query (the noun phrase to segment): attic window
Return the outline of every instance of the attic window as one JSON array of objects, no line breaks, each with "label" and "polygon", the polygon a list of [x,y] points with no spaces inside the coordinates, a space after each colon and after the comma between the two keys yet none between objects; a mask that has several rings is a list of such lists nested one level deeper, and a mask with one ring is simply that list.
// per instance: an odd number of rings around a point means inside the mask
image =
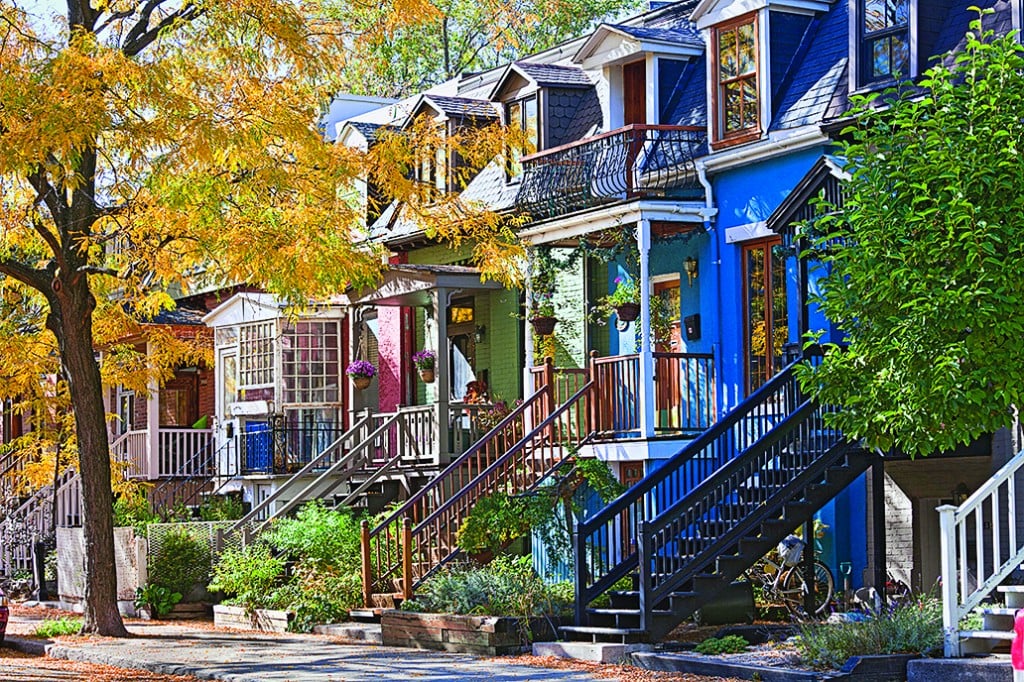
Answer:
[{"label": "attic window", "polygon": [[724,143],[737,143],[752,140],[760,135],[760,108],[758,78],[758,30],[756,14],[751,14],[712,28],[713,66],[715,89],[714,108],[716,117],[715,140]]},{"label": "attic window", "polygon": [[539,131],[538,100],[536,94],[507,103],[505,109],[507,125],[513,129],[524,133],[527,144],[524,148],[518,149],[514,148],[509,151],[507,172],[509,179],[516,178],[521,175],[523,169],[518,159],[525,154],[532,153],[539,149]]},{"label": "attic window", "polygon": [[878,82],[887,81],[902,75],[910,75],[910,0],[860,0],[859,5],[860,46],[859,61],[859,85],[865,86]]}]

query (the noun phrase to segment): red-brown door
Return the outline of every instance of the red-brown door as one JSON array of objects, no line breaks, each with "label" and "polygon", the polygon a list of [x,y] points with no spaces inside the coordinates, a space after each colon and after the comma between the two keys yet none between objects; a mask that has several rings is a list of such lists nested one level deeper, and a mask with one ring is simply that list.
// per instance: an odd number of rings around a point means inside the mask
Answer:
[{"label": "red-brown door", "polygon": [[623,125],[638,124],[646,124],[646,65],[644,60],[623,65]]}]

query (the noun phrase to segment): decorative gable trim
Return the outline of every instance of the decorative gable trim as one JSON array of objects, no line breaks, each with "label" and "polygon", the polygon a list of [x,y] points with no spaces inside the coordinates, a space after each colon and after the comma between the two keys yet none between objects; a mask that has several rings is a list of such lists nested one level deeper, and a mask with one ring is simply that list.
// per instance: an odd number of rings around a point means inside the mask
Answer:
[{"label": "decorative gable trim", "polygon": [[835,0],[703,0],[697,5],[690,19],[701,29],[706,29],[712,26],[735,18],[751,12],[767,8],[798,13],[810,14],[828,11]]},{"label": "decorative gable trim", "polygon": [[585,69],[592,69],[630,61],[640,54],[650,53],[660,56],[669,56],[685,58],[696,58],[703,54],[703,46],[668,40],[661,40],[653,38],[639,38],[620,28],[602,23],[573,56],[573,61],[579,64]]},{"label": "decorative gable trim", "polygon": [[842,184],[850,178],[849,174],[843,170],[839,160],[834,157],[826,155],[818,160],[765,222],[767,229],[776,234],[790,234],[793,230],[793,223],[810,217],[807,211],[811,208],[811,201],[824,190],[826,198],[837,205],[842,206]]}]

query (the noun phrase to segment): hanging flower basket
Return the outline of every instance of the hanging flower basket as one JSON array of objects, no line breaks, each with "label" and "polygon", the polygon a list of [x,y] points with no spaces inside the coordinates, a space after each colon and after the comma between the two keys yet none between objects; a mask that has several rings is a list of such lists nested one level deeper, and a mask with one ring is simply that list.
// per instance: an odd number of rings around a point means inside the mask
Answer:
[{"label": "hanging flower basket", "polygon": [[354,386],[358,390],[363,390],[369,387],[372,381],[371,377],[361,376],[351,376],[351,380]]},{"label": "hanging flower basket", "polygon": [[356,360],[349,365],[345,371],[350,378],[356,389],[363,390],[369,387],[373,377],[376,373],[376,369],[370,362],[363,360]]},{"label": "hanging flower basket", "polygon": [[425,383],[433,383],[435,380],[435,370],[436,352],[428,349],[424,349],[412,355],[412,360],[419,373],[421,380]]},{"label": "hanging flower basket", "polygon": [[543,336],[549,335],[553,333],[557,318],[546,316],[540,316],[529,319],[536,333]]},{"label": "hanging flower basket", "polygon": [[636,303],[625,303],[614,307],[619,320],[625,322],[632,322],[638,318],[640,311],[640,305]]},{"label": "hanging flower basket", "polygon": [[433,383],[435,380],[435,371],[432,367],[431,369],[423,369],[419,370],[419,375],[421,379],[424,383]]}]

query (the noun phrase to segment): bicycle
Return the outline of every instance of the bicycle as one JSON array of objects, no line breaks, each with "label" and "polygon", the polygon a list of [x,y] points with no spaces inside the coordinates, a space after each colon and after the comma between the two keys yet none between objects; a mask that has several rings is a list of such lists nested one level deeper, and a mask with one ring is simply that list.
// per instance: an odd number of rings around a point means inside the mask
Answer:
[{"label": "bicycle", "polygon": [[[790,535],[780,543],[776,550],[766,555],[746,573],[747,579],[755,584],[760,583],[765,598],[779,600],[793,617],[800,619],[808,617],[805,604],[805,597],[811,590],[805,577],[802,557],[804,542],[794,535]],[[826,564],[816,557],[813,563],[814,575],[812,601],[813,608],[812,617],[817,617],[826,612],[835,594],[835,587],[832,573]],[[780,559],[777,563],[772,557],[776,553]]]}]

